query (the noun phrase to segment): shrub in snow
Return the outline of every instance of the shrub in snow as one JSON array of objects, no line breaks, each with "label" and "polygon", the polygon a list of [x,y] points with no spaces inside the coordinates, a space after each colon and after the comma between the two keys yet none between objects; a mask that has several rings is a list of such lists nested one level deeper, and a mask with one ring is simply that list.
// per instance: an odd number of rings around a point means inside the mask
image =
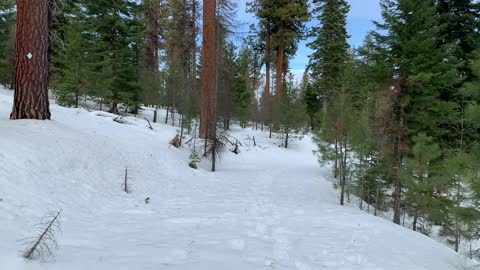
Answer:
[{"label": "shrub in snow", "polygon": [[199,161],[200,163],[200,156],[196,151],[192,151],[192,154],[191,152],[189,159],[190,157],[189,167],[194,168],[192,169],[197,169],[197,165]]}]

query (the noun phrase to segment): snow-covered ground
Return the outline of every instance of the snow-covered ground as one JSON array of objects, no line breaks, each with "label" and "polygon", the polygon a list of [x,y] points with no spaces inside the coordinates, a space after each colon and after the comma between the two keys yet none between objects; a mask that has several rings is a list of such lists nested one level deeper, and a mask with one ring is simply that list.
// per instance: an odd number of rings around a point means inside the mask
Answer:
[{"label": "snow-covered ground", "polygon": [[[87,269],[115,270],[128,269],[142,270],[177,269],[205,270],[296,269],[300,270],[333,269],[404,269],[408,270],[425,269],[463,269],[468,262],[447,247],[427,237],[360,211],[354,206],[339,207],[337,193],[329,180],[329,169],[320,167],[311,152],[316,148],[308,136],[287,150],[275,146],[276,141],[268,139],[268,134],[248,129],[233,128],[231,135],[245,142],[247,135],[254,136],[261,147],[243,147],[241,154],[225,153],[218,165],[218,173],[208,172],[208,162],[204,161],[197,171],[188,167],[189,150],[169,147],[168,141],[176,135],[177,129],[167,125],[153,124],[154,130],[146,129],[146,122],[140,118],[127,117],[129,124],[115,123],[109,115],[51,105],[52,121],[8,121],[12,100],[12,92],[0,88],[0,270],[35,269],[82,270]],[[23,245],[17,240],[30,236],[29,227],[40,221],[44,214],[62,209],[62,232],[58,237],[58,248],[54,262],[26,262],[21,256]],[[132,192],[126,195],[122,190],[125,165],[129,167],[129,175]],[[150,197],[150,204],[145,203],[145,197]]]}]

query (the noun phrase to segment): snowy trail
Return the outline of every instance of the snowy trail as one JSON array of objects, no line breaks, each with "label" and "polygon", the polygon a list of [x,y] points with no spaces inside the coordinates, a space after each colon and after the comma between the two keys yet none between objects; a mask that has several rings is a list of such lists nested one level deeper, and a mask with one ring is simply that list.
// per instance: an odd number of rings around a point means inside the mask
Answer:
[{"label": "snowy trail", "polygon": [[[296,199],[289,200],[292,191],[302,183],[287,181],[285,179],[310,179],[313,175],[299,175],[297,169],[293,166],[281,169],[269,168],[262,170],[242,170],[241,177],[233,177],[227,169],[212,176],[212,181],[198,183],[182,190],[187,194],[197,193],[195,197],[188,197],[153,199],[151,204],[123,210],[110,209],[106,214],[95,219],[96,229],[86,231],[82,239],[88,239],[86,245],[98,247],[91,250],[90,259],[96,261],[101,265],[103,261],[121,269],[128,263],[134,261],[138,269],[158,269],[159,264],[167,269],[198,269],[199,265],[205,264],[206,269],[224,269],[228,266],[237,269],[310,269],[302,254],[295,254],[295,244],[307,236],[296,233],[302,223],[308,226],[312,213],[305,212],[303,204],[295,203],[293,208],[288,206]],[[80,251],[87,247],[79,245],[78,251],[65,249],[66,254],[81,254],[84,258],[86,253]],[[306,187],[304,194],[296,190],[299,199],[303,200],[303,195],[310,195],[312,190]],[[315,209],[315,205],[320,206],[319,199],[311,198],[311,209]],[[153,249],[158,254],[153,257],[151,252],[145,253],[144,248]],[[100,250],[108,250],[113,253],[99,256]],[[122,250],[122,245],[131,248],[137,246],[137,250]],[[315,167],[310,168],[311,174],[318,171],[318,166],[314,163]],[[95,235],[102,235],[102,242],[95,241]]]},{"label": "snowy trail", "polygon": [[[120,125],[93,112],[52,106],[53,122],[7,121],[11,92],[0,90],[0,221],[0,270],[30,269],[34,270],[135,269],[230,270],[291,269],[306,270],[329,269],[392,270],[463,269],[464,260],[448,248],[424,236],[358,210],[355,206],[339,207],[337,193],[328,180],[330,173],[328,168],[320,167],[312,153],[315,148],[309,137],[292,144],[292,149],[281,149],[263,132],[236,128],[231,133],[240,139],[253,134],[264,148],[243,148],[240,155],[228,153],[223,156],[217,173],[208,172],[208,162],[201,163],[198,171],[187,167],[189,151],[168,148],[168,141],[176,134],[176,128],[154,123],[154,131],[147,129],[143,120],[128,117],[129,125]],[[29,235],[28,227],[36,223],[45,212],[63,208],[62,229],[55,261],[44,263],[35,262],[25,263],[20,256],[22,246],[17,240]],[[121,191],[124,165],[130,168],[132,194],[126,194]],[[149,205],[144,202],[146,196],[151,198]]]}]

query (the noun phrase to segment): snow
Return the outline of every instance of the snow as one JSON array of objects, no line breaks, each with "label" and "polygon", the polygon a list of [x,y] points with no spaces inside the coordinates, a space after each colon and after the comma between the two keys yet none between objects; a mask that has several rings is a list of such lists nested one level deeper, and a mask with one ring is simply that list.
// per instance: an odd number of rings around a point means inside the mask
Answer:
[{"label": "snow", "polygon": [[[144,116],[151,119],[153,113],[147,110],[141,117],[125,117],[126,125],[112,121],[113,115],[51,105],[52,121],[8,121],[13,98],[11,91],[0,88],[0,270],[33,269],[71,270],[98,269],[107,270],[134,269],[149,270],[168,269],[199,270],[292,269],[305,270],[328,269],[408,270],[433,269],[463,269],[469,262],[445,246],[427,237],[363,212],[352,206],[338,206],[338,192],[332,188],[329,169],[320,166],[311,151],[316,149],[309,136],[293,143],[291,149],[279,148],[267,133],[236,127],[230,133],[244,143],[240,154],[226,153],[222,156],[216,173],[209,172],[209,163],[203,160],[197,171],[188,167],[189,150],[170,147],[167,142],[175,136],[177,128],[167,125],[152,123],[154,130],[148,129]],[[29,229],[46,214],[62,208],[62,233],[57,236],[59,246],[54,260],[43,262],[26,262],[21,256],[24,246],[18,240],[32,235]],[[122,190],[125,165],[129,168],[129,182],[132,192],[126,195]],[[246,136],[254,136],[261,147],[247,146]]]}]

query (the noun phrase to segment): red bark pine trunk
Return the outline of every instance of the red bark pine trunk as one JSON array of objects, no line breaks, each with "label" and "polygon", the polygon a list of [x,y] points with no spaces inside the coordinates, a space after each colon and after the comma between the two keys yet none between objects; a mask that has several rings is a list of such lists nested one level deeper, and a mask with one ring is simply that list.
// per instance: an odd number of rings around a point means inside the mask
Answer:
[{"label": "red bark pine trunk", "polygon": [[213,118],[212,112],[213,112],[212,96],[214,92],[215,78],[215,4],[215,0],[203,0],[203,32],[202,63],[201,86],[201,104],[200,127],[200,137],[209,139],[213,138],[213,128],[212,124]]},{"label": "red bark pine trunk", "polygon": [[278,55],[276,71],[276,91],[275,95],[280,95],[282,91],[283,85],[283,76],[284,56],[284,45],[282,41],[281,41],[279,45],[278,51]]},{"label": "red bark pine trunk", "polygon": [[266,124],[269,124],[271,119],[271,114],[270,93],[270,74],[271,70],[270,47],[271,47],[270,40],[270,27],[268,24],[266,34],[266,48],[265,53],[266,75],[266,83],[264,92],[265,104],[266,108],[265,109],[267,115],[266,116]]},{"label": "red bark pine trunk", "polygon": [[17,0],[16,42],[15,44],[16,54],[14,103],[10,119],[37,119],[41,120],[50,119],[48,92],[49,56],[49,0]]}]

